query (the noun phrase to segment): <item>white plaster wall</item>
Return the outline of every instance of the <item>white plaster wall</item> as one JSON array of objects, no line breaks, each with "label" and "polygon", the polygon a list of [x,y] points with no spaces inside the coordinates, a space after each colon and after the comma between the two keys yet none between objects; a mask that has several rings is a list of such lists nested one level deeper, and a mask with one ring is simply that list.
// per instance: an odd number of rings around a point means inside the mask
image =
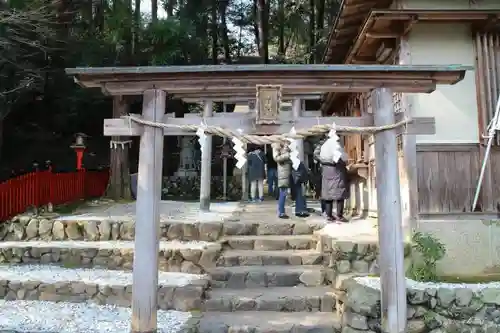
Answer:
[{"label": "white plaster wall", "polygon": [[[462,81],[454,85],[440,85],[432,94],[409,94],[409,102],[414,117],[435,117],[436,125],[436,135],[420,135],[416,137],[417,143],[477,143],[479,136],[475,81],[475,70],[469,70]],[[410,54],[409,58],[410,64],[421,65],[445,65],[456,64],[470,66],[474,66],[475,60],[472,36],[469,25],[465,24],[436,24],[418,23],[411,31],[408,40]],[[422,4],[425,1],[407,0]],[[428,3],[434,3],[429,0]]]}]

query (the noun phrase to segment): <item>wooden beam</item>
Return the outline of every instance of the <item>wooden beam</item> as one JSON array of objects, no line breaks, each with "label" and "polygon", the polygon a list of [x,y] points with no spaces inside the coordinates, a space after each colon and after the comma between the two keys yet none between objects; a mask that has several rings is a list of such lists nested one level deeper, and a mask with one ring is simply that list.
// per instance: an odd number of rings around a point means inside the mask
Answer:
[{"label": "wooden beam", "polygon": [[[203,143],[201,153],[201,165],[200,188],[200,211],[210,211],[210,200],[211,178],[212,149],[212,135],[207,134]],[[203,116],[206,119],[210,119],[213,114],[213,103],[210,101],[206,101],[204,105]]]},{"label": "wooden beam", "polygon": [[[205,117],[195,114],[191,114],[187,115],[183,118],[174,118],[169,114],[165,115],[160,122],[181,126],[184,125],[199,125],[203,121],[209,126],[217,126],[232,129],[239,129],[248,134],[252,133],[259,134],[277,134],[287,132],[293,127],[297,129],[304,129],[319,125],[331,124],[334,122],[339,126],[357,126],[362,127],[373,126],[373,120],[372,116],[368,115],[360,117],[317,117],[319,111],[306,111],[304,115],[294,120],[292,112],[280,112],[280,118],[281,124],[277,125],[255,126],[255,115],[253,112],[243,113],[231,113],[230,115],[221,113],[214,113],[212,117]],[[130,122],[126,119],[104,119],[104,136],[137,136],[143,134],[143,127],[135,122]],[[398,129],[398,133],[402,134],[423,135],[435,134],[435,119],[432,117],[420,117],[413,118],[413,122],[402,128]],[[164,136],[185,135],[194,135],[194,132],[188,132],[173,128],[164,129]],[[398,122],[404,119],[402,114],[398,114],[395,119]],[[133,116],[141,118],[138,114]]]},{"label": "wooden beam", "polygon": [[368,32],[365,34],[366,38],[375,39],[395,39],[400,37],[400,35],[399,33],[389,32]]},{"label": "wooden beam", "polygon": [[394,49],[387,47],[383,42],[379,47],[376,54],[377,63],[383,63],[388,60]]},{"label": "wooden beam", "polygon": [[[206,118],[200,117],[170,118],[170,117],[163,118],[162,123],[178,125],[198,125],[203,121],[209,126],[218,126],[230,129],[240,129],[246,134],[257,133],[259,127],[255,127],[255,114],[251,113],[241,114],[234,113],[230,115],[220,116],[221,114],[215,114],[215,116]],[[284,119],[281,125],[275,126],[277,132],[272,132],[269,134],[278,134],[278,131],[287,132],[294,126],[298,129],[309,128],[316,125],[332,124],[334,122],[340,126],[370,126],[374,123],[371,116],[363,117],[322,117],[318,118],[312,117],[300,117],[296,122]],[[130,122],[126,119],[104,119],[104,136],[137,136],[143,134],[143,127],[135,122]],[[168,136],[179,135],[185,135],[190,132],[182,131],[174,128],[164,129],[164,135]],[[275,128],[271,126],[264,128]]]},{"label": "wooden beam", "polygon": [[[398,134],[411,135],[432,135],[436,134],[435,117],[416,117],[412,118],[412,122],[405,127],[398,129]],[[406,117],[410,117],[410,115],[406,113],[399,113],[395,115],[396,122],[402,121]]]},{"label": "wooden beam", "polygon": [[338,26],[347,25],[361,21],[363,21],[365,18],[367,14],[366,12],[360,12],[362,13],[357,13],[339,17]]},{"label": "wooden beam", "polygon": [[343,12],[350,13],[354,13],[365,12],[365,15],[368,15],[370,10],[374,8],[377,3],[376,1],[372,1],[368,2],[364,2],[356,4],[352,4],[350,3],[344,7]]},{"label": "wooden beam", "polygon": [[[269,79],[265,84],[277,84],[282,85],[283,97],[292,99],[300,95],[317,95],[327,91],[348,92],[364,92],[372,90],[375,87],[385,86],[393,88],[397,91],[414,92],[422,91],[423,86],[428,87],[436,84],[431,78],[415,78],[414,80],[402,79],[383,79],[375,77],[371,78],[357,79],[353,77],[348,79],[324,79],[296,81],[292,79],[280,78]],[[233,80],[234,86],[227,86],[222,83],[207,81],[205,84],[195,85],[191,82],[175,81],[149,81],[114,83],[106,83],[103,89],[110,95],[137,95],[148,89],[157,89],[164,90],[179,98],[207,98],[223,96],[234,98],[255,98],[255,87],[259,81],[243,80],[245,81]]]},{"label": "wooden beam", "polygon": [[[139,157],[136,210],[133,273],[131,332],[136,333],[157,332],[157,309],[158,275],[159,231],[159,203],[161,199],[161,186],[164,137],[160,128],[146,127],[141,135]],[[144,119],[156,122],[161,120],[164,113],[166,95],[164,91],[154,90],[144,91],[143,110]]]},{"label": "wooden beam", "polygon": [[[178,97],[174,94],[173,96],[176,98],[181,98],[184,102],[189,103],[199,103],[207,100],[229,102],[234,102],[232,103],[254,101],[255,97],[254,95],[252,99],[246,96],[241,97],[237,95],[238,96],[216,97],[211,98],[203,97],[186,97],[182,96]],[[294,95],[282,94],[282,100],[286,101],[288,99],[293,100],[291,99],[298,98],[304,100],[318,100],[322,98],[322,93],[316,94],[312,93],[310,94],[300,94]]]},{"label": "wooden beam", "polygon": [[355,33],[359,30],[359,26],[355,25],[357,26],[349,26],[343,27],[339,29],[338,30],[337,35],[340,36],[344,36],[349,35]]},{"label": "wooden beam", "polygon": [[496,9],[488,10],[475,10],[471,9],[467,10],[442,10],[438,9],[434,10],[414,10],[411,9],[407,10],[373,10],[370,16],[380,20],[401,21],[410,20],[418,16],[418,21],[430,21],[444,23],[465,21],[469,23],[475,21],[484,21],[493,16],[500,17],[500,13]]},{"label": "wooden beam", "polygon": [[[377,197],[379,242],[380,246],[380,263],[381,283],[382,331],[389,333],[397,333],[404,332],[406,328],[407,309],[406,296],[406,283],[404,265],[404,243],[402,227],[402,214],[397,149],[397,130],[388,130],[375,134],[375,148]],[[394,123],[395,119],[393,106],[392,91],[383,88],[375,90],[373,94],[374,116],[375,125],[380,126]]]}]

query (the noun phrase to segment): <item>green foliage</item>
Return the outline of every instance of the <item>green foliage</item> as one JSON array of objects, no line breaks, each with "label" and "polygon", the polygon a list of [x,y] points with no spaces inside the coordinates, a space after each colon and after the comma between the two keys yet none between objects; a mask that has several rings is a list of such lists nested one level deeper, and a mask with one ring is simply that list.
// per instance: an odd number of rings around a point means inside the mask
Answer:
[{"label": "green foliage", "polygon": [[413,261],[407,273],[409,277],[417,281],[436,281],[437,277],[436,270],[436,263],[445,256],[446,252],[445,246],[438,239],[427,233],[415,232],[412,237],[412,248],[419,257],[418,259]]}]

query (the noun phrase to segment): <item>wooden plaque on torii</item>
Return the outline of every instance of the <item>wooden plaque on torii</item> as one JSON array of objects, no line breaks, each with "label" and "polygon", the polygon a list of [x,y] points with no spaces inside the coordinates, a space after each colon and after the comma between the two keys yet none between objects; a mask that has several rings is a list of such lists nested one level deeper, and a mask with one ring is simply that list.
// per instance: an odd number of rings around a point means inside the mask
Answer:
[{"label": "wooden plaque on torii", "polygon": [[260,125],[271,124],[279,124],[279,113],[281,101],[281,93],[282,85],[256,85],[256,124]]}]

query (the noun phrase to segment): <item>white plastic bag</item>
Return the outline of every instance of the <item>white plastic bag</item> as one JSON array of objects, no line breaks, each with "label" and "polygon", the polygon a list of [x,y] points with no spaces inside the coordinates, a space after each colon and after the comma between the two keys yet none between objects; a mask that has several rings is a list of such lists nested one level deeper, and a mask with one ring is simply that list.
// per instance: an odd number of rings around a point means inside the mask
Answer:
[{"label": "white plastic bag", "polygon": [[337,163],[341,159],[346,160],[345,153],[343,148],[335,137],[332,137],[325,141],[325,142],[321,147],[320,153],[320,157],[321,161],[329,163]]},{"label": "white plastic bag", "polygon": [[335,145],[339,144],[332,138],[330,138],[325,141],[321,147],[320,154],[320,159],[322,162],[331,163],[334,161],[334,156],[336,149]]}]

